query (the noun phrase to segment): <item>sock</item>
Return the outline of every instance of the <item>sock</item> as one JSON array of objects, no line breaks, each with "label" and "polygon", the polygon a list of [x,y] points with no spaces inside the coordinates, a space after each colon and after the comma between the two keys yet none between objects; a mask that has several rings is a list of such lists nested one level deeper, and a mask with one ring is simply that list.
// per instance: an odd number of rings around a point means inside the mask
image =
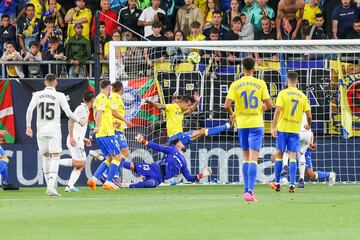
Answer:
[{"label": "sock", "polygon": [[48,186],[49,170],[49,165],[50,157],[47,157],[43,156],[42,159],[42,165],[45,181],[47,186]]},{"label": "sock", "polygon": [[211,128],[207,128],[205,131],[205,136],[212,136],[217,135],[222,132],[226,130],[227,130],[227,125],[225,124],[223,125],[222,125],[215,127]]},{"label": "sock", "polygon": [[252,195],[255,187],[257,174],[257,167],[258,165],[256,161],[250,161],[249,165],[248,174],[248,192]]},{"label": "sock", "polygon": [[49,164],[49,169],[48,188],[53,190],[55,189],[57,185],[57,181],[59,166],[60,157],[50,157]]},{"label": "sock", "polygon": [[276,184],[280,184],[281,173],[283,166],[283,160],[281,159],[276,159],[275,162],[275,167],[274,165],[275,171],[275,182]]},{"label": "sock", "polygon": [[283,155],[283,167],[284,167],[288,166],[289,156],[288,152],[284,152]]},{"label": "sock", "polygon": [[152,180],[148,180],[134,184],[130,184],[129,187],[130,188],[155,188],[156,186],[155,182]]},{"label": "sock", "polygon": [[330,174],[330,172],[315,171],[317,172],[315,172],[316,178],[314,179],[320,179],[318,180],[322,179],[329,178]]},{"label": "sock", "polygon": [[294,186],[295,184],[296,172],[297,170],[296,159],[290,159],[289,169],[290,185],[290,186]]},{"label": "sock", "polygon": [[120,162],[120,166],[119,164],[117,175],[116,173],[115,178],[120,178],[118,177],[122,176],[121,171],[123,167],[125,159],[126,158],[122,158],[122,161]]},{"label": "sock", "polygon": [[103,173],[107,168],[108,167],[110,166],[110,162],[109,159],[106,159],[106,160],[102,162],[95,172],[93,178],[97,179],[101,177]]},{"label": "sock", "polygon": [[70,158],[63,158],[65,159],[60,159],[59,164],[59,165],[67,167],[72,167],[72,159]]},{"label": "sock", "polygon": [[[3,185],[7,185],[8,183],[8,166],[7,162],[0,160],[0,172],[2,183]],[[1,181],[0,183],[1,185]]]},{"label": "sock", "polygon": [[116,160],[113,160],[110,165],[108,173],[108,176],[106,180],[107,182],[111,182],[115,175],[118,171],[120,165],[120,161]]},{"label": "sock", "polygon": [[68,185],[70,188],[74,187],[74,186],[76,182],[80,176],[81,175],[81,171],[75,168],[74,168],[72,172],[71,173],[68,183]]},{"label": "sock", "polygon": [[243,177],[244,187],[244,191],[245,193],[248,192],[248,184],[249,180],[248,175],[249,165],[249,161],[243,161],[242,168]]},{"label": "sock", "polygon": [[306,163],[305,156],[304,154],[300,154],[299,159],[299,177],[300,179],[304,179],[305,175],[305,167]]}]

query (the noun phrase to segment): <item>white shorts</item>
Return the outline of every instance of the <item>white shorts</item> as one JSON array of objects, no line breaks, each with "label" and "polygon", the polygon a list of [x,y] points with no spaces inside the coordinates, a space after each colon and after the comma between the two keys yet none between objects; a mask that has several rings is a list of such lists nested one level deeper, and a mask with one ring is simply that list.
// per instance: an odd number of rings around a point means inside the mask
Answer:
[{"label": "white shorts", "polygon": [[37,139],[37,140],[39,151],[39,152],[42,156],[45,153],[61,153],[62,151],[61,135],[51,136],[39,136],[38,134]]},{"label": "white shorts", "polygon": [[301,154],[305,154],[310,145],[311,140],[313,133],[310,131],[305,131],[307,132],[303,131],[305,132],[300,132],[300,141],[301,147],[300,152]]},{"label": "white shorts", "polygon": [[67,146],[70,152],[71,156],[73,160],[82,161],[86,161],[86,155],[83,143],[82,145],[77,143],[75,146],[75,147],[70,144],[69,138],[67,138]]}]

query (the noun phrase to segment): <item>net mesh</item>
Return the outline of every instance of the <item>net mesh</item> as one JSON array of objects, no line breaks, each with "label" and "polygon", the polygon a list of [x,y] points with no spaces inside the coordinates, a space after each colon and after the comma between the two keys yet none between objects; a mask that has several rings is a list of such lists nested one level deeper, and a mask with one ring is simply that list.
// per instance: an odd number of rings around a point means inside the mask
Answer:
[{"label": "net mesh", "polygon": [[[198,129],[218,126],[228,121],[228,115],[223,107],[230,84],[242,76],[241,59],[247,56],[254,56],[257,61],[255,77],[262,79],[266,82],[274,104],[279,91],[285,87],[286,71],[296,71],[299,75],[299,87],[308,97],[312,108],[313,122],[312,127],[318,148],[312,152],[312,161],[314,170],[323,171],[335,171],[338,177],[336,181],[347,182],[360,181],[360,144],[359,137],[360,91],[360,69],[359,60],[360,44],[329,45],[329,43],[316,45],[312,42],[308,45],[303,43],[291,45],[287,42],[282,46],[263,44],[252,45],[246,42],[240,47],[227,42],[206,42],[202,48],[201,43],[181,42],[163,42],[139,43],[111,42],[110,53],[110,79],[114,81],[119,80],[125,82],[126,90],[123,96],[128,116],[136,126],[125,131],[131,153],[129,160],[152,162],[160,159],[162,155],[144,148],[132,140],[136,132],[143,133],[149,140],[166,145],[167,139],[166,120],[164,114],[146,103],[143,99],[150,98],[163,104],[171,103],[176,96],[192,95],[197,91],[202,97],[197,110],[184,118],[184,132]],[[238,142],[237,133],[233,130],[228,130],[216,136],[199,138],[192,143],[186,153],[188,167],[194,175],[206,166],[211,166],[213,170],[212,176],[201,181],[216,183],[242,183],[241,170],[242,152]],[[274,179],[274,170],[270,158],[276,149],[274,140],[270,134],[270,125],[274,111],[268,111],[264,113],[265,125],[265,137],[263,147],[260,152],[258,171],[258,181],[266,183]],[[187,57],[190,52],[198,52],[201,57],[200,63],[196,64],[190,63]],[[124,171],[124,181],[137,181],[131,173]],[[171,182],[185,182],[181,176]]]}]

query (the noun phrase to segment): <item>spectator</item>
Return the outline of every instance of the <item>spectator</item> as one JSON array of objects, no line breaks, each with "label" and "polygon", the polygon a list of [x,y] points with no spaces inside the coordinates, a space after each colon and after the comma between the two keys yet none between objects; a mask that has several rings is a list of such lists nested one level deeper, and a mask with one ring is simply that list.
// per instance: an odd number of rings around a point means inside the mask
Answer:
[{"label": "spectator", "polygon": [[206,7],[206,11],[204,17],[203,15],[204,21],[204,27],[209,26],[211,25],[212,21],[212,16],[215,9],[220,9],[218,0],[207,0]]},{"label": "spectator", "polygon": [[274,17],[270,19],[271,21],[271,28],[275,29],[276,31],[276,17]]},{"label": "spectator", "polygon": [[[271,22],[270,18],[266,17],[263,17],[261,21],[262,25],[262,29],[259,31],[255,33],[255,40],[276,40],[276,29],[271,27]],[[255,57],[257,63],[260,64],[262,63],[263,59],[270,59],[273,61],[278,61],[278,55],[274,53],[275,54],[267,53],[254,53],[254,57]]]},{"label": "spectator", "polygon": [[[208,64],[212,63],[214,65],[220,65],[221,63],[221,59],[222,55],[220,51],[210,50],[201,50],[200,54],[203,63]],[[212,26],[209,30],[209,40],[211,41],[215,41],[219,40],[219,31],[217,28],[213,27]]]},{"label": "spectator", "polygon": [[2,56],[5,48],[5,43],[7,42],[11,42],[15,43],[16,41],[16,28],[12,25],[10,23],[10,19],[8,15],[7,14],[3,14],[1,17],[0,36],[0,56]]},{"label": "spectator", "polygon": [[[43,61],[54,61],[58,60],[59,61],[63,61],[67,59],[64,55],[64,50],[63,46],[60,42],[57,37],[53,36],[48,39],[48,41],[49,47],[47,51],[43,52],[42,57]],[[64,65],[60,64],[52,64],[51,67],[51,73],[55,74],[61,78],[65,78],[67,77],[67,73],[66,68]],[[44,72],[48,72],[46,68]]]},{"label": "spectator", "polygon": [[223,16],[223,20],[222,24],[229,28],[230,29],[232,29],[232,26],[233,18],[237,16],[240,16],[240,5],[238,1],[239,0],[231,0],[231,2],[230,9],[225,12]]},{"label": "spectator", "polygon": [[[15,48],[15,44],[11,42],[7,42],[6,45],[6,50],[3,54],[1,58],[1,61],[22,61],[23,59],[19,53],[20,52],[17,52]],[[18,78],[16,77],[24,78],[24,76],[23,69],[21,65],[6,65],[6,68],[8,76],[12,78]]]},{"label": "spectator", "polygon": [[257,13],[261,12],[261,10],[258,4],[253,2],[255,1],[253,0],[244,0],[244,4],[245,4],[242,10],[241,9],[241,13],[246,13],[249,19],[248,19],[251,24],[255,25],[255,19],[254,15],[258,14]]},{"label": "spectator", "polygon": [[201,16],[205,16],[206,15],[207,1],[208,0],[194,0],[194,5],[197,9],[198,7],[201,13]]},{"label": "spectator", "polygon": [[87,8],[92,12],[90,13],[94,13],[98,10],[100,10],[100,3],[99,5],[100,1],[98,0],[86,0],[86,4]]},{"label": "spectator", "polygon": [[142,10],[144,10],[149,7],[151,6],[151,0],[137,0],[137,7]]},{"label": "spectator", "polygon": [[29,49],[29,43],[33,41],[39,42],[40,32],[40,19],[39,19],[34,16],[35,8],[33,4],[27,4],[25,10],[25,15],[18,23],[18,33],[19,43],[21,48],[22,54],[26,55],[26,53]]},{"label": "spectator", "polygon": [[48,0],[48,7],[46,11],[44,13],[42,17],[42,20],[45,21],[46,17],[53,17],[55,20],[54,27],[61,29],[60,28],[65,28],[65,22],[63,18],[64,14],[65,16],[65,11],[57,1],[58,0]]},{"label": "spectator", "polygon": [[[119,13],[119,17],[118,21],[123,25],[126,26],[121,28],[122,33],[124,31],[128,29],[124,28],[126,27],[134,31],[138,33],[138,34],[142,36],[144,35],[143,28],[138,26],[138,20],[142,12],[142,10],[136,7],[136,0],[128,0],[128,6],[121,9]],[[138,36],[134,36],[138,38],[140,37]]]},{"label": "spectator", "polygon": [[321,11],[319,5],[320,0],[311,0],[311,1],[305,4],[304,11],[303,20],[307,20],[308,21],[310,26],[314,25],[316,21],[316,15],[320,13],[321,13]]},{"label": "spectator", "polygon": [[357,7],[352,5],[351,4],[351,0],[341,0],[341,5],[334,9],[332,16],[332,28],[333,38],[336,39],[344,39],[346,38],[348,33],[353,29],[353,25],[355,21],[358,17],[359,15],[359,11]]},{"label": "spectator", "polygon": [[224,40],[226,35],[229,30],[227,27],[221,24],[222,22],[221,10],[214,10],[213,15],[212,24],[209,26],[205,27],[203,33],[207,38],[209,41],[210,37],[210,29],[214,27],[215,28],[218,30],[218,34],[219,40]]},{"label": "spectator", "polygon": [[68,25],[67,30],[67,39],[74,36],[75,34],[75,28],[74,30],[75,25],[79,23],[83,26],[83,30],[82,33],[85,38],[89,39],[90,29],[90,25],[92,17],[92,13],[89,9],[85,7],[85,0],[76,0],[76,7],[69,10],[66,15],[65,17],[65,21]]},{"label": "spectator", "polygon": [[[165,15],[169,21],[170,22],[174,22],[176,14],[175,7],[175,0],[161,0],[160,7],[161,9],[165,11]],[[173,24],[170,25],[174,26]]]},{"label": "spectator", "polygon": [[[187,58],[187,56],[191,51],[192,50],[188,48],[172,47],[168,47],[167,49],[167,53],[171,58],[173,63],[176,64],[177,64],[181,62],[186,62]],[[174,40],[177,41],[182,41],[186,40],[185,35],[181,30],[179,30],[174,33]]]},{"label": "spectator", "polygon": [[[28,4],[33,4],[34,6],[34,16],[39,19],[41,20],[42,18],[42,16],[46,9],[46,1],[48,0],[28,0],[27,3]],[[22,9],[16,18],[16,20],[18,20],[23,17],[26,13],[26,8],[24,9]]]},{"label": "spectator", "polygon": [[63,7],[65,11],[65,13],[69,10],[74,7],[76,7],[75,1],[63,0],[57,0],[58,3],[61,4],[62,8]]},{"label": "spectator", "polygon": [[[116,21],[117,21],[117,14],[111,10],[110,9],[110,0],[101,0],[100,2],[101,10],[99,14],[99,20],[105,22],[106,26],[106,30],[108,35],[111,35],[113,31],[117,28],[118,25]],[[93,18],[91,31],[92,33],[92,37],[96,36],[95,35],[95,15]]]},{"label": "spectator", "polygon": [[323,28],[324,21],[324,17],[323,14],[319,13],[318,13],[315,18],[316,18],[315,24],[312,25],[305,34],[307,40],[312,40],[317,39],[315,40],[322,39],[328,39],[328,37],[326,33]]},{"label": "spectator", "polygon": [[240,36],[242,40],[254,40],[254,30],[252,25],[249,21],[248,17],[246,13],[241,13],[240,17],[241,19],[241,24],[242,24]]},{"label": "spectator", "polygon": [[322,13],[324,14],[324,18],[325,22],[324,25],[324,29],[326,33],[332,33],[332,14],[335,8],[341,4],[341,0],[324,0],[322,7]]},{"label": "spectator", "polygon": [[[119,30],[115,29],[112,34],[112,41],[121,41],[121,32]],[[109,42],[107,42],[106,44],[105,42],[104,49],[104,59],[109,59],[109,52],[110,48],[109,46]],[[126,49],[127,48],[121,48],[120,50],[122,54],[123,54]]]},{"label": "spectator", "polygon": [[34,41],[33,41],[29,43],[30,49],[30,51],[26,53],[26,56],[24,57],[24,61],[38,62],[38,64],[34,64],[28,65],[28,69],[29,77],[32,78],[40,78],[42,77],[41,66],[40,68],[40,63],[42,60],[42,55],[40,51],[39,50],[38,45],[39,44]]},{"label": "spectator", "polygon": [[86,66],[84,65],[91,57],[91,49],[89,40],[83,36],[83,27],[81,23],[75,23],[75,35],[69,38],[68,42],[66,44],[65,54],[69,61],[72,65],[69,70],[70,77],[86,77]]},{"label": "spectator", "polygon": [[[144,56],[149,66],[153,66],[154,65],[154,61],[163,61],[166,54],[166,48],[158,47],[154,48],[145,48],[144,51]],[[161,35],[162,26],[161,22],[157,21],[154,21],[152,28],[153,34],[149,36],[148,37],[149,40],[154,41],[167,41],[167,39],[165,36]]]},{"label": "spectator", "polygon": [[12,24],[14,20],[16,23],[16,9],[18,5],[19,1],[20,0],[2,0],[0,3],[0,16],[4,15],[5,14],[9,16],[11,22]]},{"label": "spectator", "polygon": [[152,0],[152,6],[145,9],[143,11],[140,16],[138,20],[138,26],[143,27],[144,27],[144,36],[147,37],[153,34],[152,27],[152,25],[155,20],[159,20],[157,14],[157,13],[161,13],[165,15],[165,11],[160,8],[160,0]]},{"label": "spectator", "polygon": [[232,28],[227,34],[225,38],[225,40],[238,40],[240,39],[241,25],[241,20],[240,16],[237,16],[233,18],[232,23]]},{"label": "spectator", "polygon": [[187,40],[192,41],[201,41],[206,40],[206,36],[201,33],[201,26],[200,22],[196,21],[195,21],[190,24],[191,29],[191,33],[188,37],[187,35]]},{"label": "spectator", "polygon": [[354,22],[352,31],[349,32],[347,36],[347,39],[360,39],[360,20],[358,19]]},{"label": "spectator", "polygon": [[119,13],[122,8],[126,6],[128,1],[126,0],[111,0],[110,3],[110,9],[116,13],[117,14]]},{"label": "spectator", "polygon": [[267,17],[271,18],[275,17],[275,15],[274,10],[270,7],[266,5],[266,0],[257,0],[258,7],[254,13],[253,17],[253,21],[255,22],[251,22],[253,25],[255,33],[256,32],[261,30],[262,28],[262,24],[261,22],[263,17]]},{"label": "spectator", "polygon": [[40,36],[40,40],[41,52],[43,52],[47,50],[49,48],[48,43],[48,39],[51,37],[56,36],[62,44],[63,38],[63,34],[61,29],[55,26],[55,18],[51,16],[52,17],[49,17],[45,18],[45,23],[44,21],[45,26],[44,30],[41,32]]},{"label": "spectator", "polygon": [[[297,39],[301,39],[301,32],[300,30],[302,26],[302,22],[304,10],[304,2],[301,0],[281,0],[279,3],[277,16],[276,20],[277,40],[284,39],[282,40]],[[298,17],[297,15],[298,12]]]},{"label": "spectator", "polygon": [[231,1],[233,0],[222,0],[220,1],[221,7],[220,5],[220,10],[223,12],[227,11],[231,9]]},{"label": "spectator", "polygon": [[105,44],[113,39],[108,35],[106,31],[106,27],[105,22],[101,21],[100,20],[99,27],[100,34],[99,39],[99,51],[100,57],[103,61],[105,59],[104,55],[105,53],[104,48],[105,50]]},{"label": "spectator", "polygon": [[177,13],[176,19],[175,30],[180,30],[186,35],[184,36],[189,36],[190,34],[190,24],[196,21],[200,24],[200,28],[202,28],[203,22],[203,18],[199,8],[195,7],[193,3],[193,0],[185,0],[185,5],[180,8]]},{"label": "spectator", "polygon": [[173,30],[169,29],[167,29],[164,33],[164,35],[168,41],[174,41],[174,39],[175,41],[174,36],[175,38]]}]

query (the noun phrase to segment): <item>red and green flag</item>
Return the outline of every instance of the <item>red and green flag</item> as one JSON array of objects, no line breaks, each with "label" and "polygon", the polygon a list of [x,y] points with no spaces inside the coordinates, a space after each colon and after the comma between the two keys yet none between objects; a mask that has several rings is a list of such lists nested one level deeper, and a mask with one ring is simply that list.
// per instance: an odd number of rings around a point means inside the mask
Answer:
[{"label": "red and green flag", "polygon": [[15,131],[14,114],[12,96],[11,85],[9,81],[10,80],[3,81],[5,80],[0,80],[0,130],[5,130],[7,133],[5,137],[6,144],[7,143],[14,143],[15,141]]}]

